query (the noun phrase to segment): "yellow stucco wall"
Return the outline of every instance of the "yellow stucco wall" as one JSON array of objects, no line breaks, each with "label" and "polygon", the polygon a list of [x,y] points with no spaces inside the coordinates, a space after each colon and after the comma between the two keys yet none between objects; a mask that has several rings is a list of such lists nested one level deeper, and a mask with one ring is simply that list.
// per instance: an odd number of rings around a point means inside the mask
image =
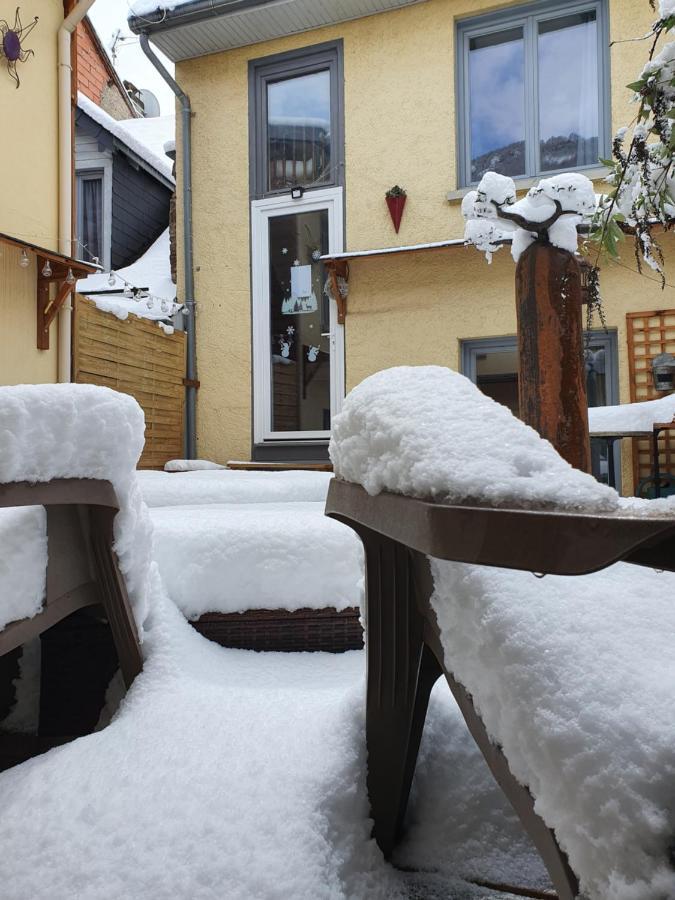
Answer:
[{"label": "yellow stucco wall", "polygon": [[[456,19],[515,4],[472,0],[429,0],[418,5],[291,37],[178,64],[178,79],[190,96],[194,111],[194,227],[197,276],[199,377],[198,436],[200,455],[220,460],[249,457],[251,438],[250,282],[248,164],[248,61],[268,55],[339,38],[344,41],[346,194],[346,249],[357,250],[458,238],[463,232],[458,200],[449,204],[445,194],[456,188],[454,50]],[[346,336],[346,373],[348,389],[373,371],[395,364],[443,363],[457,367],[459,340],[515,333],[514,267],[506,249],[497,254],[491,268],[474,249],[458,248],[448,252],[352,262]],[[607,265],[602,274],[610,327],[620,327],[621,400],[628,399],[623,326],[626,310],[675,307],[675,295],[624,270]],[[645,60],[645,43],[616,43],[611,50],[612,129],[629,121],[635,113],[624,85],[635,78]],[[646,0],[610,0],[610,36],[614,42],[646,33],[653,17]],[[395,234],[383,199],[385,191],[395,182],[406,186],[408,199],[400,232]],[[632,253],[627,246],[625,263],[632,266]]]},{"label": "yellow stucco wall", "polygon": [[[0,196],[0,232],[52,249],[58,249],[58,170],[57,109],[57,31],[63,19],[62,0],[41,0],[31,5],[21,4],[22,23],[27,25],[35,15],[39,15],[39,23],[25,41],[25,47],[36,53],[24,64],[17,64],[22,86],[18,90],[7,72],[5,59],[0,60],[0,116],[2,120],[0,146],[0,170],[3,180]],[[0,244],[0,383],[56,381],[56,325],[52,326],[52,349],[39,352],[36,348],[36,273],[34,257],[26,270],[18,266],[19,253],[11,248]],[[5,19],[13,26],[17,0],[0,0],[0,19]]]}]

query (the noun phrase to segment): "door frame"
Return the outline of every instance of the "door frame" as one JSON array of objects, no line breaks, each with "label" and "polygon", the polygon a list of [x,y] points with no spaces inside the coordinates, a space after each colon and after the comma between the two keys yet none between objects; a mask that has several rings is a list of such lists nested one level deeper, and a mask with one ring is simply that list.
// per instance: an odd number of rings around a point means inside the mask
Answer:
[{"label": "door frame", "polygon": [[[276,432],[271,429],[271,382],[269,264],[269,219],[277,216],[297,213],[328,210],[329,254],[343,253],[344,220],[343,215],[343,189],[339,187],[308,191],[300,199],[292,199],[290,193],[251,201],[252,364],[253,416],[254,445],[275,445],[279,446],[316,444],[325,445],[330,437],[330,431],[310,431]],[[329,300],[330,354],[330,396],[331,418],[340,411],[345,393],[344,341],[344,327],[337,322],[337,305],[335,300]]]}]

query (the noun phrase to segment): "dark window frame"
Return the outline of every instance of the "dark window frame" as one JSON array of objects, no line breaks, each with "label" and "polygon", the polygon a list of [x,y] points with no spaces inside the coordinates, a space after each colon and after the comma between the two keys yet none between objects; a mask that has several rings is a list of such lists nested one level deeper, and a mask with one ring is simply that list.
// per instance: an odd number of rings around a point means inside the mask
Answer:
[{"label": "dark window frame", "polygon": [[[517,335],[504,335],[497,337],[460,340],[460,361],[461,371],[468,379],[477,385],[477,356],[485,354],[508,351],[517,351]],[[619,356],[618,333],[616,327],[605,330],[584,331],[584,337],[593,344],[602,346],[605,351],[607,405],[619,405]],[[617,482],[617,490],[621,491],[621,441],[616,441],[613,446],[615,470]],[[603,444],[603,438],[592,439],[592,444]]]},{"label": "dark window frame", "polygon": [[[456,133],[457,183],[460,188],[475,185],[471,178],[471,164],[468,59],[470,38],[503,31],[515,26],[532,27],[529,23],[573,13],[594,10],[596,14],[599,82],[598,87],[598,158],[608,158],[611,154],[611,93],[609,35],[609,13],[607,0],[544,0],[460,20],[457,24],[455,36]],[[531,161],[533,153],[536,159],[536,142],[538,138],[538,93],[536,81],[536,42],[526,41],[524,61],[525,69],[525,105],[532,110],[526,117],[525,128],[526,172],[513,178],[515,182],[547,175],[560,174],[561,169],[543,171]],[[601,166],[599,160],[592,164],[575,167],[574,171],[585,171]]]},{"label": "dark window frame", "polygon": [[267,87],[268,83],[311,74],[328,69],[330,73],[331,127],[331,178],[313,186],[299,185],[308,190],[344,186],[344,88],[343,43],[341,39],[249,61],[249,171],[250,199],[257,199],[290,193],[291,187],[268,191],[266,174],[268,170],[267,109]]}]

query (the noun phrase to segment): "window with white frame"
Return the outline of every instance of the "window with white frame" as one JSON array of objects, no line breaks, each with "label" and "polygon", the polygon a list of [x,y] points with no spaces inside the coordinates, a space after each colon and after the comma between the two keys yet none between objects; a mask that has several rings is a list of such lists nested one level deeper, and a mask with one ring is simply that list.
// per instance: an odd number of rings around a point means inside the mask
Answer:
[{"label": "window with white frame", "polygon": [[559,2],[536,3],[459,22],[457,35],[458,149],[460,184],[477,183],[485,172],[491,170],[516,178],[597,166],[599,158],[609,155],[609,117],[608,30],[606,0]]},{"label": "window with white frame", "polygon": [[104,171],[93,170],[93,171],[78,172],[76,176],[76,225],[77,255],[87,261],[97,259],[103,263],[107,256],[104,244]]}]

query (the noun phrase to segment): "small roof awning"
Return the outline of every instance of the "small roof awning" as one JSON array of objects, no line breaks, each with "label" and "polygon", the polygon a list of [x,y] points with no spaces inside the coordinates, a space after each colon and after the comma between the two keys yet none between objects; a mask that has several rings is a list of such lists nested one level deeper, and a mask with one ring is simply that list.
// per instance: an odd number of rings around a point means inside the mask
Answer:
[{"label": "small roof awning", "polygon": [[349,269],[349,264],[351,260],[406,254],[446,250],[465,246],[465,240],[462,238],[445,241],[375,249],[322,255],[320,259],[325,265],[328,273],[332,297],[336,300],[338,312],[338,324],[344,324],[347,311],[346,304],[348,291]]},{"label": "small roof awning", "polygon": [[[101,266],[83,261],[33,244],[0,232],[0,243],[21,250],[26,256],[35,255],[37,262],[37,348],[43,350],[49,349],[49,332],[50,326],[68,296],[74,291],[77,279],[102,270]],[[55,292],[50,289],[53,282],[56,286]]]}]

